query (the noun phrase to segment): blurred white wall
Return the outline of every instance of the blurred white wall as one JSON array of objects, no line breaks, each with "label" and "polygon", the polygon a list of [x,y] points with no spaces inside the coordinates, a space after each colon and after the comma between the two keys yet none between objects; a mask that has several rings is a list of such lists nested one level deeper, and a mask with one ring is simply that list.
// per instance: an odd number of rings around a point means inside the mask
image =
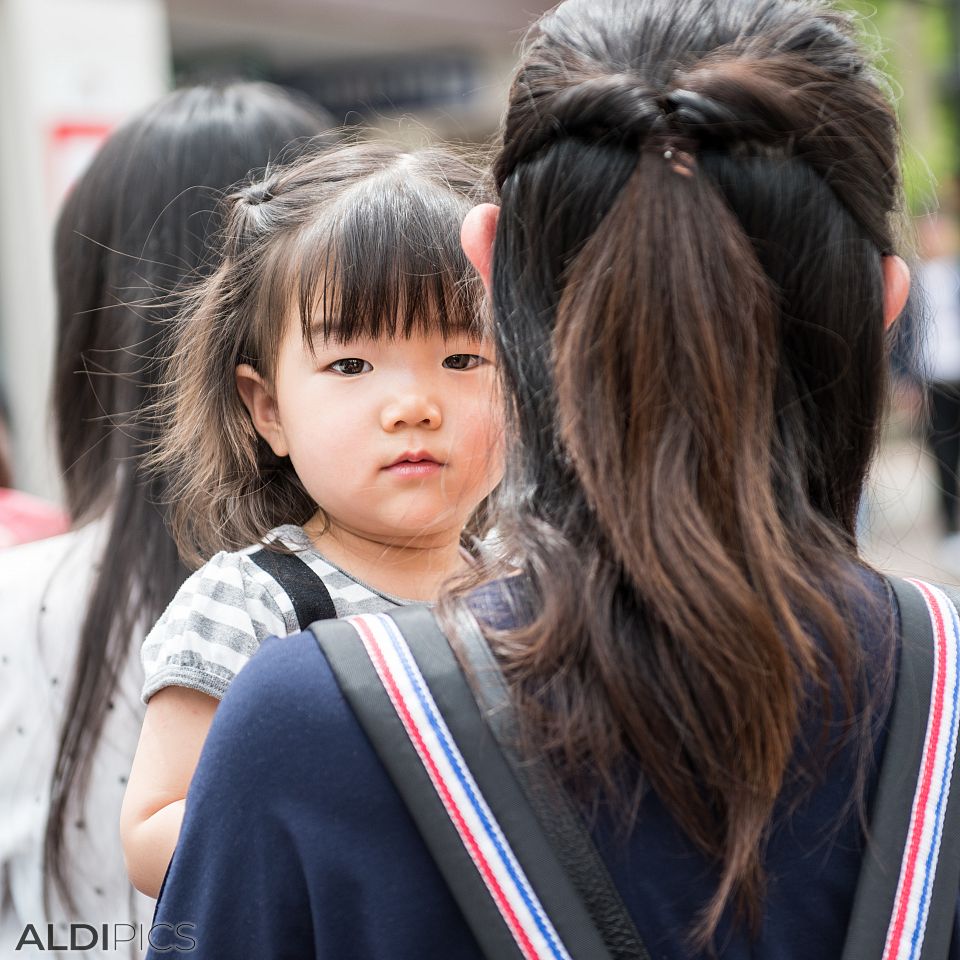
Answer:
[{"label": "blurred white wall", "polygon": [[53,498],[59,493],[50,440],[49,415],[50,368],[54,341],[54,303],[52,281],[52,226],[63,194],[107,132],[119,122],[166,91],[169,84],[170,60],[167,17],[162,0],[0,0],[0,379],[11,406],[15,479],[18,487]]}]

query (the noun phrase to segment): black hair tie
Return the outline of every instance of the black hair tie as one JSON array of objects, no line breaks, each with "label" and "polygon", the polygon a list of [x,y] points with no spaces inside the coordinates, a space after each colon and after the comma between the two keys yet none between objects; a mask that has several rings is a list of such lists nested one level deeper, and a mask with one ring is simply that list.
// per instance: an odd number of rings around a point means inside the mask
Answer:
[{"label": "black hair tie", "polygon": [[697,134],[699,139],[721,139],[737,135],[742,132],[745,121],[727,106],[693,91],[680,88],[661,95],[658,101],[670,125],[685,131],[689,134]]}]

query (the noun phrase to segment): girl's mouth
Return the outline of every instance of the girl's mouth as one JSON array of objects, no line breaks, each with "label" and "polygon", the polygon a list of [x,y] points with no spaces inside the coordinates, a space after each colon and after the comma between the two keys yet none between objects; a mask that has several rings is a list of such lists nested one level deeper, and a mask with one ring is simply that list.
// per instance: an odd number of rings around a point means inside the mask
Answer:
[{"label": "girl's mouth", "polygon": [[444,464],[435,459],[432,455],[424,451],[413,451],[404,453],[393,462],[382,469],[394,476],[408,478],[419,478],[431,476],[443,470]]}]

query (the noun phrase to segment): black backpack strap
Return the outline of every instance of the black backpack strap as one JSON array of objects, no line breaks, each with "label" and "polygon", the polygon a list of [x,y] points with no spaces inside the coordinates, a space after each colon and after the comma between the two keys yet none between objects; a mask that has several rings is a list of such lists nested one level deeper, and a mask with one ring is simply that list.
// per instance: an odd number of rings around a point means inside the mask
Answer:
[{"label": "black backpack strap", "polygon": [[320,576],[297,554],[283,553],[266,549],[261,549],[249,555],[249,559],[262,569],[279,584],[291,599],[300,629],[305,629],[316,620],[336,619],[337,614],[333,601],[326,586]]},{"label": "black backpack strap", "polygon": [[649,960],[649,954],[609,873],[580,815],[557,779],[549,762],[520,752],[516,715],[504,677],[474,615],[461,604],[454,613],[458,646],[474,693],[502,751],[525,793],[552,848],[600,934],[612,960]]},{"label": "black backpack strap", "polygon": [[613,957],[545,834],[535,812],[485,719],[451,648],[427,607],[406,607],[384,615],[369,615],[312,627],[347,700],[397,788],[485,956],[491,960],[530,958],[609,960]]},{"label": "black backpack strap", "polygon": [[900,609],[902,645],[897,683],[888,724],[888,735],[870,822],[870,830],[842,960],[946,960],[950,948],[960,882],[960,763],[956,762],[960,665],[960,623],[955,605],[942,589],[926,583],[889,578]]}]

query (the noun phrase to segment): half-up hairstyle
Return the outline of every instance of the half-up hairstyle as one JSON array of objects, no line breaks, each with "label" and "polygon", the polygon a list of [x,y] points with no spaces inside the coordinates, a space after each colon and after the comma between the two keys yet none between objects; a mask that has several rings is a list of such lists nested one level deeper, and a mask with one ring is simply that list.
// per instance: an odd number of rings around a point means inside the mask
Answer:
[{"label": "half-up hairstyle", "polygon": [[459,229],[470,206],[485,198],[483,172],[466,160],[438,147],[410,152],[383,143],[349,145],[290,166],[268,170],[262,179],[243,186],[225,199],[222,259],[216,271],[192,293],[178,321],[176,345],[167,374],[168,391],[157,413],[165,427],[153,460],[170,478],[172,529],[186,563],[198,565],[218,550],[236,550],[260,541],[272,528],[285,523],[305,524],[318,510],[286,457],[278,458],[256,431],[235,387],[236,366],[248,362],[270,383],[274,378],[280,342],[289,322],[298,322],[306,349],[312,349],[314,335],[343,339],[408,337],[417,332],[483,331],[482,286],[460,248]]},{"label": "half-up hairstyle", "polygon": [[[538,24],[514,80],[495,175],[503,199],[492,261],[495,335],[516,438],[496,523],[532,587],[535,615],[527,625],[493,638],[515,691],[532,749],[550,752],[572,783],[596,783],[629,823],[645,788],[654,789],[691,839],[718,868],[719,884],[692,931],[701,946],[709,942],[728,907],[757,931],[764,889],[761,851],[807,716],[870,744],[864,698],[872,679],[859,644],[854,610],[890,622],[859,576],[854,520],[884,401],[885,358],[881,256],[892,252],[900,190],[895,116],[844,15],[802,0],[567,0]],[[637,764],[643,781],[623,776]]]}]

